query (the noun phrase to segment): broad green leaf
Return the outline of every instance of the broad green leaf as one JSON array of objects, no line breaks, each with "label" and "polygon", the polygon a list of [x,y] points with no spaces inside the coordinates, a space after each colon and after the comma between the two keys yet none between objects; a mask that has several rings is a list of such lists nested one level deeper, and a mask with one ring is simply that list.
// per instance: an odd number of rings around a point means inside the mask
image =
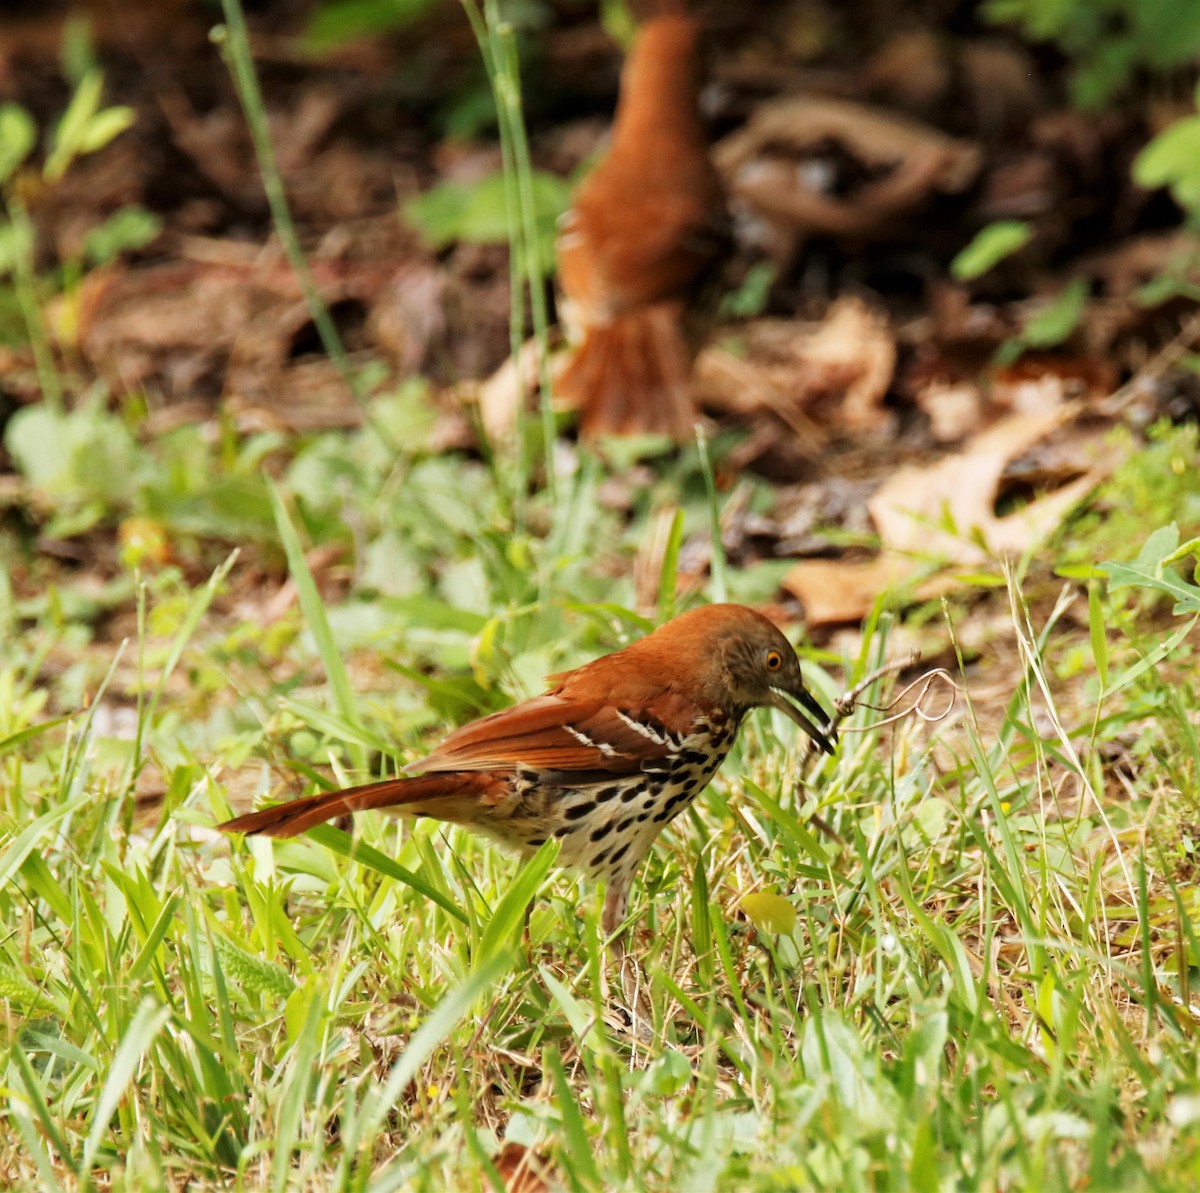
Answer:
[{"label": "broad green leaf", "polygon": [[1159,529],[1149,536],[1133,563],[1126,564],[1109,561],[1100,565],[1100,570],[1108,576],[1110,591],[1131,586],[1148,588],[1171,596],[1176,602],[1174,613],[1179,614],[1200,612],[1200,586],[1184,581],[1172,571],[1167,570],[1170,564],[1191,553],[1194,539],[1180,547],[1178,526],[1173,523]]},{"label": "broad green leaf", "polygon": [[30,225],[26,221],[18,224],[8,223],[0,223],[0,277],[15,271],[21,262],[30,260],[33,252],[33,238]]},{"label": "broad green leaf", "polygon": [[88,232],[84,244],[85,255],[93,264],[102,265],[109,263],[125,251],[139,249],[152,242],[161,233],[162,223],[157,216],[141,207],[131,205],[121,208],[108,219]]},{"label": "broad green leaf", "polygon": [[320,54],[357,40],[396,32],[420,17],[440,0],[329,0],[317,7],[309,24],[305,40],[312,51]]},{"label": "broad green leaf", "polygon": [[58,123],[53,136],[51,151],[47,159],[44,172],[47,178],[53,181],[61,177],[73,157],[77,155],[86,126],[98,110],[103,86],[103,76],[99,69],[88,73],[79,83],[66,110]]},{"label": "broad green leaf", "polygon": [[1133,566],[1143,570],[1154,572],[1160,571],[1165,561],[1177,550],[1179,543],[1179,529],[1175,522],[1154,531],[1145,541],[1136,558]]},{"label": "broad green leaf", "polygon": [[1086,279],[1078,278],[1068,284],[1051,304],[1030,318],[1022,330],[1020,339],[1026,346],[1044,348],[1058,346],[1071,335],[1079,325],[1083,315],[1089,292],[1089,285]]},{"label": "broad green leaf", "polygon": [[114,106],[96,113],[85,125],[80,136],[78,152],[84,154],[96,152],[129,128],[135,122],[135,111],[127,106]]},{"label": "broad green leaf", "polygon": [[854,1121],[876,1129],[886,1128],[899,1108],[897,1092],[888,1082],[879,1080],[880,1065],[877,1052],[866,1048],[857,1030],[836,1011],[824,1011],[810,1017],[804,1024],[801,1047],[806,1072],[811,1079],[821,1073],[827,1074],[835,1088],[842,1111]]},{"label": "broad green leaf", "polygon": [[797,914],[793,905],[785,897],[773,892],[761,891],[748,894],[742,897],[739,906],[760,932],[782,935],[790,934],[796,926]]},{"label": "broad green leaf", "polygon": [[1200,214],[1200,115],[1192,115],[1176,120],[1150,141],[1134,160],[1131,173],[1138,184],[1149,189],[1165,186],[1170,188],[1173,196],[1182,207],[1194,215]]},{"label": "broad green leaf", "polygon": [[1161,574],[1131,566],[1108,563],[1101,566],[1110,578],[1110,588],[1115,590],[1122,587],[1135,586],[1156,590],[1173,598],[1176,602],[1173,612],[1177,614],[1200,613],[1200,587],[1183,581],[1172,574]]},{"label": "broad green leaf", "polygon": [[36,125],[28,112],[17,104],[7,103],[0,105],[0,184],[5,183],[23,163],[37,142]]},{"label": "broad green leaf", "polygon": [[994,268],[1000,261],[1018,251],[1028,243],[1032,235],[1030,225],[1023,221],[1003,220],[991,223],[980,231],[969,244],[958,253],[951,263],[950,270],[953,276],[960,280],[972,280]]},{"label": "broad green leaf", "polygon": [[[458,241],[483,244],[508,242],[510,233],[505,180],[502,173],[494,173],[475,183],[442,182],[412,201],[405,208],[406,218],[435,249]],[[569,206],[571,187],[567,180],[545,172],[533,171],[530,180],[533,208],[541,252],[540,258],[548,269],[552,267],[557,219]]]},{"label": "broad green leaf", "polygon": [[939,840],[949,815],[949,807],[946,801],[935,796],[928,796],[917,803],[913,811],[913,822],[927,841],[932,843]]},{"label": "broad green leaf", "polygon": [[646,1070],[639,1083],[642,1088],[654,1097],[661,1098],[675,1096],[691,1082],[693,1075],[692,1064],[682,1052],[668,1047]]},{"label": "broad green leaf", "polygon": [[49,496],[79,502],[91,499],[120,508],[128,506],[131,488],[144,473],[148,460],[119,419],[96,404],[89,404],[63,414],[44,406],[29,406],[15,412],[5,429],[5,444],[29,483]]}]

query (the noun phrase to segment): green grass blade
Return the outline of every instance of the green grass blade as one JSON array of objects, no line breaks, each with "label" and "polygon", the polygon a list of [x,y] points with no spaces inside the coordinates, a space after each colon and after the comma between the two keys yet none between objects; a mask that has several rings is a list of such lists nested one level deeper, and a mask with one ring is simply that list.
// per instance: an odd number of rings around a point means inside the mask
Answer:
[{"label": "green grass blade", "polygon": [[560,1052],[555,1046],[547,1045],[543,1054],[543,1064],[553,1081],[555,1094],[555,1104],[562,1122],[562,1146],[569,1161],[565,1174],[570,1181],[572,1189],[592,1188],[599,1189],[603,1185],[588,1136],[585,1117],[567,1075]]},{"label": "green grass blade", "polygon": [[478,958],[481,963],[512,947],[516,935],[525,918],[525,912],[558,857],[560,843],[556,838],[549,838],[530,859],[523,861],[515,878],[495,908],[479,943]]},{"label": "green grass blade", "polygon": [[384,876],[408,885],[433,902],[460,922],[467,922],[467,914],[446,896],[416,874],[366,843],[329,824],[324,824],[308,830],[306,836],[321,845],[349,859],[360,862]]},{"label": "green grass blade", "polygon": [[27,726],[23,729],[13,733],[0,740],[0,756],[5,754],[55,728],[67,723],[72,720],[75,714],[68,714]]},{"label": "green grass blade", "polygon": [[119,1103],[124,1096],[138,1069],[158,1034],[171,1016],[170,1008],[161,1006],[147,998],[141,1004],[125,1032],[113,1058],[99,1096],[91,1114],[89,1129],[78,1170],[81,1181],[87,1181],[101,1143]]},{"label": "green grass blade", "polygon": [[488,959],[468,974],[465,980],[446,995],[413,1035],[383,1084],[377,1087],[364,1114],[364,1124],[368,1135],[378,1131],[385,1117],[428,1059],[472,1007],[512,964],[511,953],[500,953]]},{"label": "green grass blade", "polygon": [[[300,608],[313,638],[332,691],[335,707],[342,718],[352,726],[361,727],[357,703],[341,653],[335,642],[323,602],[305,558],[303,548],[277,488],[271,486],[271,500],[279,536],[285,552],[291,577],[296,586]],[[365,759],[356,743],[351,743],[357,769],[365,769]]]},{"label": "green grass blade", "polygon": [[10,842],[0,857],[0,887],[4,886],[21,867],[32,850],[43,842],[57,824],[91,802],[94,798],[92,793],[85,791],[66,803],[49,811],[27,826]]},{"label": "green grass blade", "polygon": [[676,596],[678,584],[678,563],[683,540],[684,520],[684,511],[678,507],[673,515],[665,546],[659,580],[658,597],[658,615],[663,621],[672,618],[676,611]]}]

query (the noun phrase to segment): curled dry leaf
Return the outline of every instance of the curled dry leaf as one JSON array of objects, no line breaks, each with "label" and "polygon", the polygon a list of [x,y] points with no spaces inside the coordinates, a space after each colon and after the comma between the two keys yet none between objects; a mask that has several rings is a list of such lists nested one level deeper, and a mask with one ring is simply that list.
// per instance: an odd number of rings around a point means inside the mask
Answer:
[{"label": "curled dry leaf", "polygon": [[813,560],[797,563],[785,577],[782,585],[803,603],[806,626],[810,628],[860,620],[867,615],[880,593],[910,584],[913,597],[919,600],[933,599],[951,590],[956,582],[945,572],[911,584],[917,566],[913,560],[888,554],[869,560]]},{"label": "curled dry leaf", "polygon": [[[969,185],[979,170],[981,155],[976,144],[953,138],[929,126],[854,102],[802,95],[763,104],[746,125],[719,143],[713,155],[729,195],[767,218],[804,232],[860,237],[885,234],[892,218],[917,207],[935,193],[959,193]],[[859,186],[834,193],[834,166],[828,149],[832,143],[852,160],[862,180]]]},{"label": "curled dry leaf", "polygon": [[937,442],[947,444],[959,441],[999,418],[1011,414],[1046,414],[1069,402],[1092,403],[1113,391],[1117,382],[1117,370],[1111,361],[1102,358],[1027,354],[1017,363],[995,371],[985,391],[977,381],[934,374],[913,393],[915,403],[929,417],[931,434]]},{"label": "curled dry leaf", "polygon": [[953,66],[947,54],[945,40],[937,35],[931,27],[897,31],[863,64],[862,77],[874,98],[910,111],[928,111],[944,100],[954,83]]},{"label": "curled dry leaf", "polygon": [[[855,620],[867,615],[878,593],[915,579],[924,560],[948,568],[976,569],[991,566],[996,558],[1019,555],[1047,537],[1067,513],[1109,472],[1116,461],[1109,448],[1078,464],[1078,475],[1050,493],[1003,517],[994,511],[1003,474],[1008,464],[1074,415],[1074,408],[1062,406],[1046,411],[1009,416],[975,437],[963,451],[927,468],[908,466],[897,471],[872,497],[867,505],[883,546],[879,557],[870,561],[808,561],[797,564],[784,579],[784,586],[804,603],[809,625]],[[954,576],[943,570],[915,585],[915,597],[926,600],[954,586]]]},{"label": "curled dry leaf", "polygon": [[1015,364],[999,370],[993,376],[990,395],[992,404],[1005,412],[1030,413],[1046,411],[1072,400],[1082,404],[1093,403],[1111,393],[1118,383],[1118,370],[1111,360],[1102,357],[1027,354]]},{"label": "curled dry leaf", "polygon": [[1064,513],[1100,479],[1101,471],[1095,466],[1067,485],[1009,515],[997,516],[994,509],[1002,475],[1008,463],[1066,420],[1073,411],[1062,406],[1045,412],[1020,414],[1003,420],[974,438],[964,451],[927,468],[911,466],[900,469],[874,494],[867,505],[886,549],[896,553],[920,554],[941,559],[954,566],[985,566],[996,556],[1019,554],[1041,539],[1057,525]]},{"label": "curled dry leaf", "polygon": [[838,410],[838,420],[852,430],[878,429],[885,421],[882,404],[895,370],[896,346],[885,317],[856,298],[843,298],[834,304],[820,328],[798,345],[798,356],[801,364],[800,387],[805,393],[805,400],[820,394],[843,394]]},{"label": "curled dry leaf", "polygon": [[797,331],[794,322],[763,321],[744,330],[746,356],[737,356],[717,345],[702,353],[696,371],[698,390],[704,404],[741,414],[770,409],[810,446],[819,447],[824,437],[814,423],[836,423],[855,431],[876,431],[888,425],[882,402],[888,391],[896,366],[896,343],[885,316],[855,297],[839,299],[815,329]]},{"label": "curled dry leaf", "polygon": [[983,397],[978,386],[970,381],[956,381],[933,379],[916,393],[916,404],[929,417],[931,434],[936,442],[946,444],[960,441],[980,427],[983,415]]},{"label": "curled dry leaf", "polygon": [[551,1165],[530,1149],[519,1143],[509,1141],[504,1144],[493,1162],[503,1182],[506,1193],[547,1193],[551,1188],[550,1180],[554,1178],[556,1185],[558,1179]]},{"label": "curled dry leaf", "polygon": [[[483,383],[468,383],[459,387],[459,396],[463,401],[477,403],[483,426],[490,440],[497,443],[511,433],[523,401],[529,410],[533,410],[540,385],[540,346],[536,338],[530,337],[515,355],[509,357]],[[548,365],[552,387],[568,361],[564,353],[550,357]]]},{"label": "curled dry leaf", "polygon": [[[795,392],[796,363],[790,351],[762,353],[747,341],[747,355],[738,354],[720,345],[713,345],[700,352],[693,377],[700,407],[741,417],[771,411],[792,431],[794,438],[810,450],[819,450],[827,440],[827,434],[804,409]],[[795,334],[793,326],[789,324],[789,339],[794,342]],[[747,328],[749,339],[753,339],[754,328]],[[778,438],[773,426],[769,433]]]}]

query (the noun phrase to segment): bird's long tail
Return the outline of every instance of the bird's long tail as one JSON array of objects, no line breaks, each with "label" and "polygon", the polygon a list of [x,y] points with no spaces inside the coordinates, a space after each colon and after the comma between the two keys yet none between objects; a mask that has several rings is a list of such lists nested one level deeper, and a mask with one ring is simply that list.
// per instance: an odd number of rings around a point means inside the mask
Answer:
[{"label": "bird's long tail", "polygon": [[492,802],[497,797],[499,778],[485,772],[450,772],[379,781],[332,792],[316,794],[254,811],[218,825],[221,831],[280,837],[296,836],[319,824],[342,815],[373,809],[395,808],[417,816],[431,810],[441,819],[452,821],[461,819],[454,813],[460,801],[467,807],[481,800]]},{"label": "bird's long tail", "polygon": [[657,433],[684,440],[692,437],[696,415],[690,386],[691,355],[684,336],[681,304],[672,300],[620,314],[607,323],[586,326],[576,352],[554,384],[557,397],[580,412],[580,433],[589,437],[607,434]]}]

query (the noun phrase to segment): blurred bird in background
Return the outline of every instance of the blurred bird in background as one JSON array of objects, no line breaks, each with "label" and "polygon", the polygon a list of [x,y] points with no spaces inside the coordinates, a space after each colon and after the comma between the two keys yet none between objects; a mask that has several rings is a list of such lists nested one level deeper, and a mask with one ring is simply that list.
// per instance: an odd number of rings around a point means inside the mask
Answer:
[{"label": "blurred bird in background", "polygon": [[623,72],[610,149],[581,185],[569,212],[563,218],[556,253],[566,321],[574,333],[573,353],[556,383],[556,397],[579,411],[581,435],[664,433],[679,439],[691,438],[695,414],[689,381],[694,353],[684,319],[705,276],[721,255],[727,237],[725,208],[719,179],[711,161],[697,105],[700,86],[699,27],[682,0],[657,0],[639,27]]}]

